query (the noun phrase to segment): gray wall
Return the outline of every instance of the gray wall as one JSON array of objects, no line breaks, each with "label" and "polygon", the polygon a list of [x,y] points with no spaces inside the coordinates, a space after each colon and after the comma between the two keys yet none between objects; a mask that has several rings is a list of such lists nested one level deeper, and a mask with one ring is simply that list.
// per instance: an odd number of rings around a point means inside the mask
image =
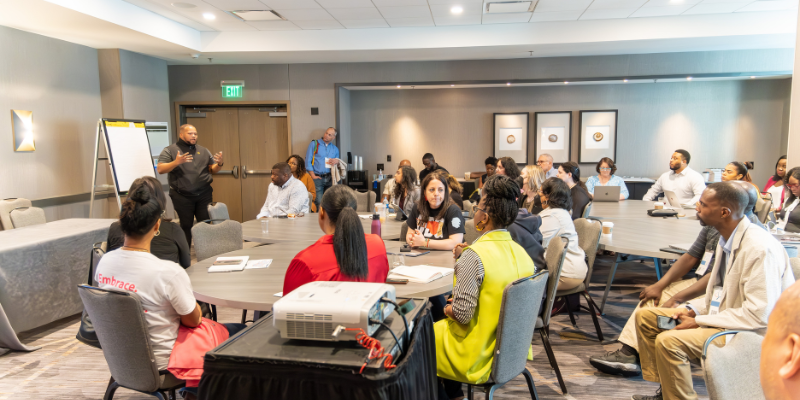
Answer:
[{"label": "gray wall", "polygon": [[[792,71],[793,49],[759,50],[569,57],[537,58],[498,60],[417,62],[243,65],[169,66],[170,102],[181,101],[209,101],[222,102],[219,83],[223,79],[244,79],[246,83],[243,101],[290,100],[293,152],[304,152],[310,140],[321,136],[325,128],[336,125],[337,118],[342,119],[336,112],[336,84],[381,82],[388,83],[439,82],[489,80],[592,78],[655,75],[741,72],[752,73],[767,71]],[[354,150],[344,144],[356,145],[356,140],[342,128],[340,139],[342,153]],[[310,116],[310,107],[319,107],[319,115]]]},{"label": "gray wall", "polygon": [[[350,91],[352,150],[363,156],[371,171],[377,162],[393,169],[401,159],[408,158],[416,169],[422,168],[421,158],[424,153],[432,152],[440,164],[459,178],[466,171],[483,170],[483,160],[492,153],[492,121],[494,112],[531,112],[529,131],[533,132],[533,111],[573,111],[572,160],[578,160],[578,110],[618,109],[617,174],[656,177],[667,170],[669,157],[675,148],[686,148],[692,155],[691,167],[699,171],[711,167],[723,167],[731,160],[755,161],[754,180],[763,187],[781,150],[786,129],[784,122],[791,84],[790,79],[754,80],[644,84],[623,84],[461,89]],[[596,174],[593,164],[582,165],[583,177]],[[529,163],[535,162],[530,144]],[[386,163],[386,154],[392,154],[392,162]]]},{"label": "gray wall", "polygon": [[[57,198],[90,193],[97,120],[103,116],[101,96],[98,50],[47,37],[0,26],[0,52],[6,61],[0,69],[0,111],[0,136],[7,138],[0,141],[0,156],[4,161],[4,167],[0,169],[0,198],[22,197],[34,200],[51,199],[47,204],[58,203]],[[117,77],[122,87],[111,91],[121,96],[124,113],[121,117],[146,119],[152,121],[170,121],[166,61],[122,50],[120,50]],[[10,109],[32,110],[36,151],[28,153],[12,151]],[[89,216],[89,201],[79,201],[74,203],[44,207],[48,220]],[[109,217],[117,215],[116,201],[99,200],[96,204],[95,217]],[[99,168],[98,184],[111,182],[103,168]]]}]

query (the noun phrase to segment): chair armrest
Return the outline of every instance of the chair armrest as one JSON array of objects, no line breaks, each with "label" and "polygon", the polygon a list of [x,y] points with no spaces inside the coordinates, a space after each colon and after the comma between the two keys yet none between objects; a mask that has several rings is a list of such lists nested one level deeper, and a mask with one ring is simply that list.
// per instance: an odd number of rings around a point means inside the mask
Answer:
[{"label": "chair armrest", "polygon": [[734,330],[729,330],[727,331],[719,332],[709,337],[706,341],[703,347],[702,355],[702,359],[705,360],[707,355],[707,350],[712,341],[721,336],[726,335],[734,335],[742,331]]}]

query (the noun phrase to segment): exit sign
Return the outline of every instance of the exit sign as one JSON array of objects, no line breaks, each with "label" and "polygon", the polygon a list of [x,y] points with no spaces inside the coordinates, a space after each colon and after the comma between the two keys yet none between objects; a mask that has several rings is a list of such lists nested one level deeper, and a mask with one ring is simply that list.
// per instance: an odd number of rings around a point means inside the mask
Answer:
[{"label": "exit sign", "polygon": [[245,82],[242,80],[221,80],[222,94],[222,98],[243,98],[243,87],[245,86]]},{"label": "exit sign", "polygon": [[243,97],[243,86],[222,86],[222,98],[239,98]]}]

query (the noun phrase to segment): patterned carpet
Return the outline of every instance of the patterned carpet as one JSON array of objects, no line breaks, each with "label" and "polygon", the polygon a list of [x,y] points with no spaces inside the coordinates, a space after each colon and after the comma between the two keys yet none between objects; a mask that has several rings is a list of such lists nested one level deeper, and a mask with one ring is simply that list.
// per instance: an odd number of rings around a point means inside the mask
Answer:
[{"label": "patterned carpet", "polygon": [[[551,321],[551,340],[558,363],[564,377],[569,393],[562,396],[556,377],[548,362],[538,334],[534,336],[534,360],[528,362],[528,368],[532,375],[541,399],[629,399],[632,394],[653,394],[659,385],[635,378],[605,375],[595,370],[588,362],[590,356],[601,355],[606,351],[618,349],[615,340],[636,302],[641,288],[656,281],[652,263],[627,262],[620,265],[601,324],[606,340],[603,344],[598,343],[590,316],[585,313],[577,314],[578,330],[573,329],[567,315],[558,315]],[[13,352],[0,357],[0,399],[102,399],[110,375],[101,351],[74,340],[79,324],[78,315],[20,335],[22,341],[29,345],[44,346],[39,350],[31,353]],[[591,294],[599,305],[612,257],[597,257]],[[520,376],[497,391],[494,397],[498,399],[530,399],[524,378]],[[220,322],[240,322],[241,310],[219,308]],[[115,395],[116,399],[153,399],[148,396],[121,388]],[[693,371],[696,389],[703,399],[707,396],[700,369],[695,367]],[[483,398],[484,393],[476,393],[476,398]]]}]

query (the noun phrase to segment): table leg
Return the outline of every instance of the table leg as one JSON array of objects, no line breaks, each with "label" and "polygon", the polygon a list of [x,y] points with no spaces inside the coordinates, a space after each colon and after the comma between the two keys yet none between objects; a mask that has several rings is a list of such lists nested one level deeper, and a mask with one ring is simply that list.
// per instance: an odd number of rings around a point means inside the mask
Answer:
[{"label": "table leg", "polygon": [[618,265],[621,261],[622,257],[622,253],[617,252],[617,257],[611,270],[610,269],[608,280],[600,307],[600,311],[601,315],[605,315],[603,311],[610,289]]}]

